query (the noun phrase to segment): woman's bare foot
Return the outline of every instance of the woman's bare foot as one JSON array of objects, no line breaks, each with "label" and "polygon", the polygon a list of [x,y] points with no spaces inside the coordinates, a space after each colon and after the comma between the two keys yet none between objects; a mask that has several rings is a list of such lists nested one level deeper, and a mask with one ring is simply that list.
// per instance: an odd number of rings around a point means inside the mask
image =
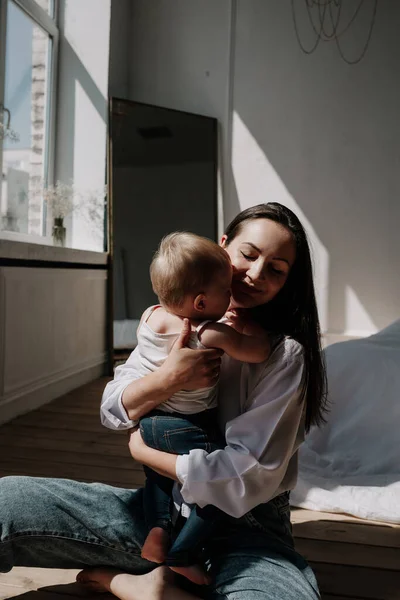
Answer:
[{"label": "woman's bare foot", "polygon": [[116,596],[121,600],[143,600],[143,598],[151,600],[198,600],[197,598],[178,588],[173,585],[173,575],[167,567],[159,567],[148,573],[143,575],[132,575],[111,569],[86,569],[80,572],[77,577],[77,581],[87,589],[98,592],[109,592]]},{"label": "woman's bare foot", "polygon": [[105,569],[99,568],[89,569],[85,569],[78,574],[76,580],[90,590],[102,593],[110,592],[123,600],[135,600],[150,592],[154,593],[154,598],[158,598],[160,594],[156,595],[166,586],[173,582],[173,574],[165,567],[159,567],[150,572],[142,575],[134,575],[128,574],[112,569]]},{"label": "woman's bare foot", "polygon": [[173,571],[183,576],[188,579],[192,582],[198,585],[207,585],[211,583],[211,579],[205,572],[200,565],[189,565],[191,566],[180,567],[170,566],[169,568]]},{"label": "woman's bare foot", "polygon": [[166,531],[160,527],[153,527],[150,531],[143,545],[141,553],[141,557],[147,560],[160,564],[164,562],[167,554],[169,543],[169,537]]}]

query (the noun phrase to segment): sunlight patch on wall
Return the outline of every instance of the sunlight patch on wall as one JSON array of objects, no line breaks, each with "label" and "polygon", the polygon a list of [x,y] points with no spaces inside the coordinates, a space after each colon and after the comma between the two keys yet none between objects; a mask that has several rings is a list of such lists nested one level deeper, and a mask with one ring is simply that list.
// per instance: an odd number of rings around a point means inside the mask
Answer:
[{"label": "sunlight patch on wall", "polygon": [[345,290],[345,331],[346,335],[358,337],[364,337],[375,333],[379,330],[351,286],[346,285]]},{"label": "sunlight patch on wall", "polygon": [[310,222],[288,190],[278,174],[268,160],[260,146],[238,114],[234,111],[233,120],[232,159],[232,168],[241,210],[251,206],[270,201],[279,202],[294,211],[306,228],[310,243],[314,267],[317,299],[322,330],[326,331],[328,327],[329,259],[329,253]]},{"label": "sunlight patch on wall", "polygon": [[98,251],[103,251],[104,205],[100,197],[99,191],[104,188],[105,178],[106,144],[106,126],[104,122],[80,83],[76,79],[75,84],[75,124],[73,136],[74,151],[73,166],[73,180],[75,188],[82,196],[80,208],[73,215],[72,243],[74,247],[87,250]]}]

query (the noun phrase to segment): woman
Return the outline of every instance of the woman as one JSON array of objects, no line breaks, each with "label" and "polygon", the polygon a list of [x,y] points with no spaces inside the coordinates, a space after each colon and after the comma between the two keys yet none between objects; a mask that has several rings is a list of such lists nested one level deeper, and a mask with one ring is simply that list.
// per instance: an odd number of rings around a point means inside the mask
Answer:
[{"label": "woman", "polygon": [[[163,566],[144,576],[151,566],[140,558],[140,549],[145,537],[141,493],[94,484],[90,486],[69,481],[23,478],[10,478],[0,484],[0,508],[5,540],[0,551],[0,571],[15,564],[61,567],[77,567],[96,564],[114,567],[121,571],[85,570],[79,580],[110,591],[124,600],[134,600],[139,597],[187,600],[195,598],[194,593],[208,598],[306,600],[318,598],[316,581],[308,565],[293,549],[289,515],[288,492],[295,484],[297,468],[297,450],[309,426],[322,422],[325,399],[325,372],[320,353],[318,317],[316,307],[309,250],[304,230],[297,218],[290,210],[278,204],[270,203],[245,210],[232,221],[222,239],[233,265],[231,318],[245,318],[248,312],[271,332],[274,349],[269,360],[261,365],[248,365],[224,358],[220,376],[220,410],[227,446],[209,455],[200,450],[178,457],[145,447],[136,431],[131,437],[130,448],[134,456],[148,466],[181,482],[183,500],[201,505],[214,504],[228,515],[203,553],[213,582],[208,588],[184,591],[169,584]],[[130,428],[135,420],[181,389],[205,387],[218,376],[220,359],[217,350],[194,351],[184,348],[185,331],[160,370],[141,379],[135,379],[135,353],[105,390],[102,409],[103,423],[115,428]]]}]

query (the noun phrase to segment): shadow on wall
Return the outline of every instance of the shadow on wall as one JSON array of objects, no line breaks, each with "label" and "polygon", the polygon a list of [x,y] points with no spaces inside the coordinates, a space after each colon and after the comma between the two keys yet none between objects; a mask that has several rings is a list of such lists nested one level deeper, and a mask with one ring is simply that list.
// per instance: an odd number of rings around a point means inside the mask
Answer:
[{"label": "shadow on wall", "polygon": [[[241,208],[267,201],[278,201],[291,207],[310,224],[328,254],[329,270],[326,274],[328,290],[325,328],[333,332],[344,332],[350,326],[371,331],[382,328],[398,316],[398,299],[400,295],[397,260],[400,250],[398,227],[400,221],[399,184],[400,128],[398,109],[400,102],[400,83],[397,75],[399,46],[397,24],[400,13],[400,4],[380,3],[371,45],[363,61],[355,66],[349,66],[340,59],[334,44],[321,44],[316,54],[305,56],[296,42],[289,1],[274,5],[258,0],[251,3],[238,3],[236,27],[234,106],[237,117],[233,130],[234,196],[244,199]],[[357,26],[345,41],[356,54],[368,31],[370,15],[364,10]],[[247,140],[242,137],[241,129],[247,130]]]}]

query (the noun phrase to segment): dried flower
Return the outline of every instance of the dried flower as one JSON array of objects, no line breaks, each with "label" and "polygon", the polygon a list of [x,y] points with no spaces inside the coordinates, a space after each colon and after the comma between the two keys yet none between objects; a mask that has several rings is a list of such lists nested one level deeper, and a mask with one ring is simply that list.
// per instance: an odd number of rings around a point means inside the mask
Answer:
[{"label": "dried flower", "polygon": [[58,180],[55,185],[49,185],[43,189],[43,197],[51,213],[53,218],[64,218],[73,212],[77,207],[76,193],[73,185],[65,184]]},{"label": "dried flower", "polygon": [[80,218],[87,222],[92,233],[99,237],[103,237],[105,208],[106,204],[107,188],[106,186],[96,189],[78,190],[74,183],[66,184],[58,180],[55,185],[44,185],[43,180],[39,179],[31,191],[31,195],[35,197],[41,197],[46,203],[50,214],[53,219],[63,219],[72,213],[79,215]]}]

